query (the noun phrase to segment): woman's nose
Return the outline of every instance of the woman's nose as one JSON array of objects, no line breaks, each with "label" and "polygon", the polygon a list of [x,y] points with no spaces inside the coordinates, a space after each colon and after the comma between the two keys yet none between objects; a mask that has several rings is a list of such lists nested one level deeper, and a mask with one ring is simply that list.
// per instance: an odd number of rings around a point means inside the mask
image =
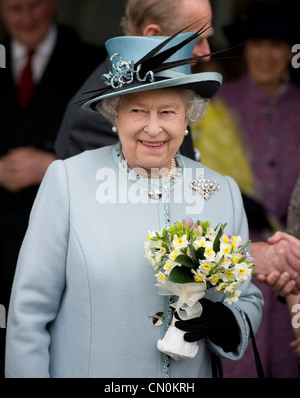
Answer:
[{"label": "woman's nose", "polygon": [[145,123],[144,131],[148,133],[149,135],[154,136],[158,135],[162,130],[162,128],[160,125],[157,115],[150,115],[148,119],[146,125]]}]

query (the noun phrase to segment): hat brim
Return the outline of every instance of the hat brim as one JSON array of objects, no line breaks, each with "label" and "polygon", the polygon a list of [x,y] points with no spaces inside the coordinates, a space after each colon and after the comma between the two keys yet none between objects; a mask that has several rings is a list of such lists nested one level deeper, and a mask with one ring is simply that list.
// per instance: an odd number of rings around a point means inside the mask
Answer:
[{"label": "hat brim", "polygon": [[151,83],[145,83],[134,80],[127,89],[125,84],[121,88],[115,89],[111,89],[104,94],[89,100],[82,105],[82,109],[90,111],[96,111],[95,106],[101,101],[106,98],[145,91],[168,88],[181,89],[191,89],[204,98],[209,99],[215,95],[222,83],[222,75],[216,72],[203,72],[200,73],[171,78],[156,77],[156,81]]}]

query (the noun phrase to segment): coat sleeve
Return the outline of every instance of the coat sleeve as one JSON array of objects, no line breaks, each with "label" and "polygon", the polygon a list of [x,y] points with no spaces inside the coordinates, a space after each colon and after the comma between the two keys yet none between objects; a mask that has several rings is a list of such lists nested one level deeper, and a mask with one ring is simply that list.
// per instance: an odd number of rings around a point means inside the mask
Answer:
[{"label": "coat sleeve", "polygon": [[69,232],[69,198],[66,169],[63,161],[56,161],[50,165],[41,185],[31,212],[29,224],[19,255],[8,314],[6,352],[6,377],[49,377],[49,354],[50,336],[48,332],[47,325],[55,319],[58,310],[65,285],[65,269]]},{"label": "coat sleeve", "polygon": [[[250,331],[248,323],[245,316],[247,314],[251,323],[254,333],[256,333],[262,320],[263,296],[260,290],[252,283],[250,279],[238,288],[242,292],[237,303],[231,305],[224,303],[233,313],[236,319],[240,329],[240,344],[236,352],[225,352],[221,347],[217,346],[211,342],[208,342],[212,350],[218,355],[227,359],[238,360],[242,358],[248,346],[250,335]],[[235,182],[231,177],[226,177],[228,182],[232,197],[234,220],[234,233],[241,236],[244,244],[249,238],[248,224],[239,188]],[[249,253],[249,246],[247,250]]]}]

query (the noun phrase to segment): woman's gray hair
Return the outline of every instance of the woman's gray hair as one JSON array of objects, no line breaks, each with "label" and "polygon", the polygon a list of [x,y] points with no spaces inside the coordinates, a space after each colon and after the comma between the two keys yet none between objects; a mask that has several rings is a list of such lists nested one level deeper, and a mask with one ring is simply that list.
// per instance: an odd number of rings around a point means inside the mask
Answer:
[{"label": "woman's gray hair", "polygon": [[195,125],[198,121],[203,119],[204,117],[209,100],[202,97],[198,94],[191,90],[184,90],[184,99],[186,110],[186,114],[189,126],[190,125],[191,126]]},{"label": "woman's gray hair", "polygon": [[[203,98],[191,90],[183,90],[184,96],[184,100],[186,111],[186,115],[189,125],[193,125],[203,118],[208,104],[208,100]],[[107,118],[114,124],[114,121],[118,114],[118,108],[120,104],[122,96],[118,95],[120,96],[115,96],[104,99],[96,105],[96,109],[104,116]]]},{"label": "woman's gray hair", "polygon": [[114,96],[107,98],[106,98],[99,102],[96,106],[96,110],[102,114],[102,115],[108,119],[114,124],[114,121],[118,114],[118,108],[121,101],[122,96],[118,95],[119,96]]}]

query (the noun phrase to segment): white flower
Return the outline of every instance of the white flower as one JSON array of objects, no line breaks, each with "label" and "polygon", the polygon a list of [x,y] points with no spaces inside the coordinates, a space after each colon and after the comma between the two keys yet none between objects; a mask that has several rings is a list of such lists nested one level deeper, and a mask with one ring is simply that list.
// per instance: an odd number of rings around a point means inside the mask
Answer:
[{"label": "white flower", "polygon": [[229,295],[229,297],[225,298],[224,302],[225,302],[231,305],[232,303],[237,302],[238,302],[239,297],[241,293],[241,291],[239,290],[235,290],[234,293]]},{"label": "white flower", "polygon": [[230,239],[228,235],[224,233],[223,233],[220,239],[220,242],[222,242],[226,244],[230,243]]},{"label": "white flower", "polygon": [[213,242],[209,241],[205,243],[206,244],[204,253],[206,260],[211,261],[213,261],[215,258],[216,253],[214,251],[212,247],[213,246]]},{"label": "white flower", "polygon": [[234,270],[230,269],[226,270],[226,271],[223,276],[223,281],[226,282],[233,282],[235,279],[235,275]]},{"label": "white flower", "polygon": [[232,236],[231,241],[231,246],[234,248],[238,248],[241,244],[241,236]]},{"label": "white flower", "polygon": [[153,267],[157,266],[156,265],[156,263],[152,255],[152,251],[151,249],[147,249],[146,252],[145,256],[148,261],[150,262]]},{"label": "white flower", "polygon": [[222,281],[222,277],[223,275],[219,273],[218,273],[216,274],[215,274],[208,278],[211,284],[215,286],[219,281],[221,279]]},{"label": "white flower", "polygon": [[196,250],[201,247],[206,247],[206,241],[205,237],[202,236],[199,240],[198,237],[193,243],[193,245],[195,249]]},{"label": "white flower", "polygon": [[228,256],[231,252],[231,243],[229,242],[224,242],[224,240],[221,240],[220,245],[220,252],[218,252],[222,255]]},{"label": "white flower", "polygon": [[228,269],[231,264],[232,264],[230,256],[224,256],[223,261],[222,259],[221,265],[224,269]]},{"label": "white flower", "polygon": [[201,260],[200,263],[200,265],[197,270],[197,273],[201,273],[203,275],[207,275],[211,270],[214,266],[215,264],[212,262],[204,260]]},{"label": "white flower", "polygon": [[168,276],[169,276],[169,275],[171,271],[177,264],[175,262],[169,261],[165,263],[163,269],[164,267],[165,273],[165,275]]},{"label": "white flower", "polygon": [[176,257],[180,254],[180,252],[176,250],[172,250],[174,251],[171,251],[168,257],[171,262],[172,262],[176,261]]},{"label": "white flower", "polygon": [[172,245],[176,251],[178,251],[182,249],[187,247],[188,243],[186,234],[181,237],[178,237],[175,233],[172,243]]},{"label": "white flower", "polygon": [[155,274],[155,278],[156,277],[158,282],[161,283],[165,282],[165,274],[162,272],[160,270],[158,274]]},{"label": "white flower", "polygon": [[240,264],[236,264],[235,269],[236,280],[239,281],[245,282],[251,275],[252,273],[252,269],[250,268],[249,267],[247,263],[244,262]]},{"label": "white flower", "polygon": [[231,283],[227,285],[227,286],[224,290],[225,294],[226,293],[234,294],[236,287],[237,287],[241,284],[239,283],[234,281],[234,282]]},{"label": "white flower", "polygon": [[196,250],[203,246],[203,241],[197,238],[193,243],[193,245],[195,249]]},{"label": "white flower", "polygon": [[166,249],[162,247],[158,250],[155,250],[153,254],[154,254],[155,258],[155,261],[158,263],[160,263],[162,259],[165,255],[166,253]]},{"label": "white flower", "polygon": [[162,236],[161,232],[157,231],[152,231],[148,230],[147,241],[150,242],[151,242],[152,238],[156,238],[157,235],[156,234],[157,232],[160,237]]},{"label": "white flower", "polygon": [[234,252],[229,256],[231,257],[231,261],[233,264],[237,264],[241,259],[241,258],[245,257],[240,253],[236,253]]},{"label": "white flower", "polygon": [[206,274],[201,271],[200,266],[196,271],[192,269],[192,273],[194,274],[194,278],[195,282],[200,283],[206,283]]},{"label": "white flower", "polygon": [[208,228],[206,235],[205,234],[206,239],[210,240],[209,241],[213,242],[216,236],[216,233],[214,229],[212,228]]}]

